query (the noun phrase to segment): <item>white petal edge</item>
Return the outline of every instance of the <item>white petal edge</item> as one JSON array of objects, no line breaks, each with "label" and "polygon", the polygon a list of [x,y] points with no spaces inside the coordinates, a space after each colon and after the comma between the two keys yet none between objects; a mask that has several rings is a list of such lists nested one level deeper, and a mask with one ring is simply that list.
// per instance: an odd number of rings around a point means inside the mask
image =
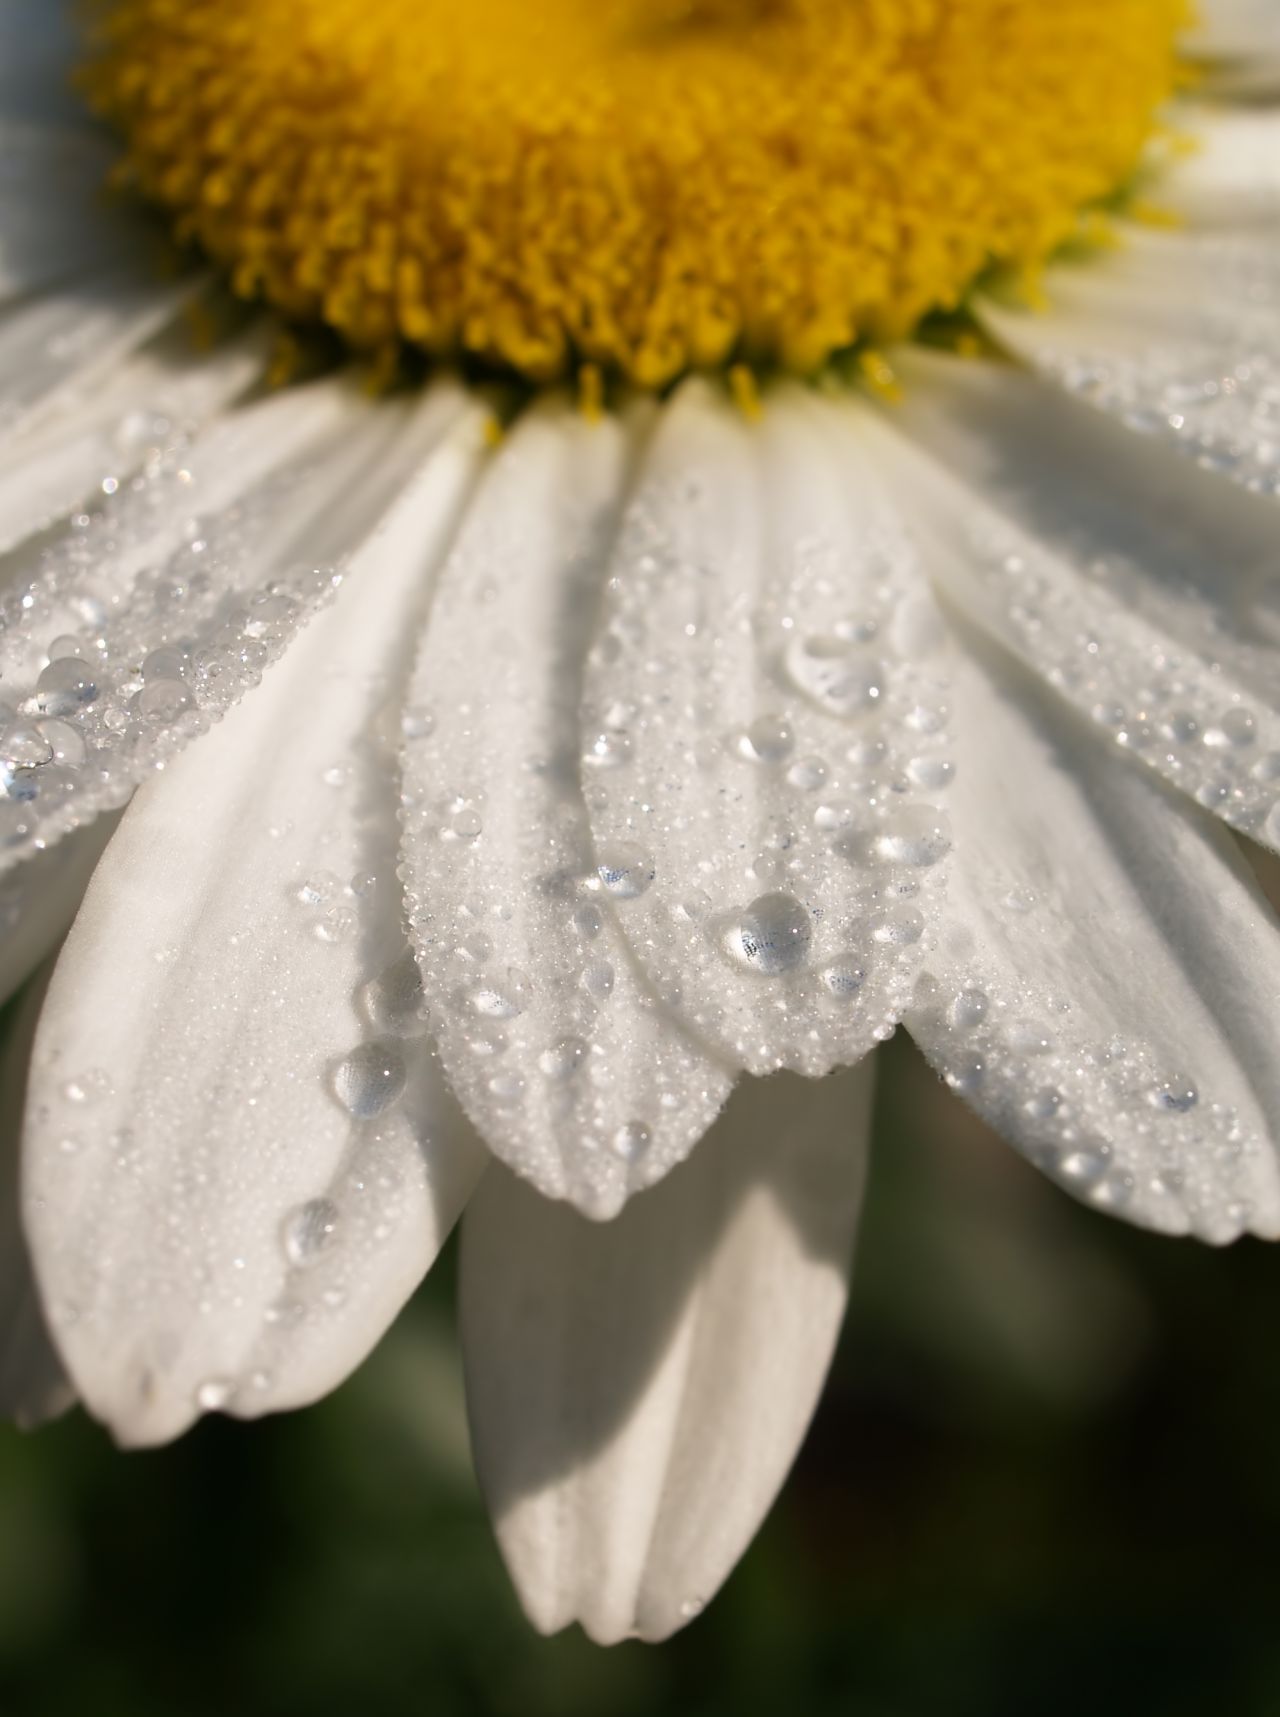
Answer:
[{"label": "white petal edge", "polygon": [[973,636],[954,666],[958,774],[950,797],[957,843],[941,929],[905,1023],[929,1058],[975,1109],[1037,1164],[1085,1202],[1144,1226],[1222,1243],[1247,1230],[1280,1238],[1280,1069],[1273,1038],[1280,1007],[1280,928],[1229,834],[1133,762],[1116,754],[1021,667]]},{"label": "white petal edge", "polygon": [[21,1219],[20,1196],[20,1138],[24,1096],[31,1050],[40,1010],[52,965],[37,974],[10,1014],[0,1056],[0,1214],[0,1415],[28,1429],[58,1416],[74,1402],[74,1393],[50,1338],[39,1299]]},{"label": "white petal edge", "polygon": [[761,423],[749,425],[710,384],[688,383],[662,414],[611,562],[606,602],[585,682],[583,751],[599,759],[586,788],[603,888],[661,999],[732,1064],[760,1074],[784,1066],[815,1075],[858,1058],[891,1032],[909,988],[930,903],[945,879],[945,696],[930,667],[929,636],[941,633],[910,545],[879,499],[845,412],[790,387],[769,396]]},{"label": "white petal edge", "polygon": [[631,1191],[652,1183],[686,1155],[713,1120],[730,1089],[731,1073],[686,1036],[634,965],[597,873],[578,773],[578,716],[582,663],[599,604],[604,564],[633,455],[632,435],[619,418],[590,424],[568,404],[549,404],[524,416],[487,471],[444,567],[413,676],[405,754],[404,867],[409,916],[441,1055],[452,1086],[492,1149],[550,1197],[570,1197],[590,1216],[613,1217]]},{"label": "white petal edge", "polygon": [[1268,845],[1280,846],[1280,607],[1274,575],[1277,516],[1272,503],[1192,468],[1148,437],[1137,436],[1058,393],[1054,386],[1006,366],[903,352],[904,402],[882,418],[877,469],[918,540],[930,573],[949,598],[1022,658],[1120,745],[1240,831]]},{"label": "white petal edge", "polygon": [[819,1397],[843,1315],[864,1172],[871,1073],[869,1064],[814,1082],[788,1074],[742,1082],[700,1149],[659,1187],[641,1195],[609,1226],[592,1225],[571,1209],[545,1201],[501,1167],[490,1170],[463,1222],[460,1311],[476,1465],[507,1564],[531,1621],[548,1634],[576,1621],[598,1642],[665,1638],[689,1621],[714,1594],[746,1548],[783,1482]]},{"label": "white petal edge", "polygon": [[26,1218],[42,1292],[61,1351],[86,1405],[127,1445],[173,1437],[206,1409],[249,1415],[307,1402],[334,1386],[369,1350],[443,1243],[485,1157],[450,1100],[429,1045],[418,1035],[389,1039],[361,1013],[365,987],[405,951],[394,871],[395,771],[379,713],[402,695],[406,639],[417,627],[431,572],[483,455],[480,413],[447,386],[426,399],[409,431],[423,453],[419,473],[363,551],[338,601],[223,724],[137,796],[109,849],[54,973],[35,1049],[24,1152]]}]

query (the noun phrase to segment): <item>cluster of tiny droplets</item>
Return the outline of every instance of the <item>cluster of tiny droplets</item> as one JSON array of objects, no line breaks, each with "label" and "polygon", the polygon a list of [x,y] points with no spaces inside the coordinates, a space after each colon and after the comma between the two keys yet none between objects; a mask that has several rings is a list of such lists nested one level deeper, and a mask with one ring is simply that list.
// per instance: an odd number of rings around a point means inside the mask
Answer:
[{"label": "cluster of tiny droplets", "polygon": [[[930,1048],[950,1087],[971,1101],[1037,1165],[1073,1194],[1100,1209],[1139,1212],[1145,1225],[1179,1234],[1191,1228],[1217,1243],[1234,1238],[1247,1227],[1254,1208],[1246,1196],[1222,1194],[1245,1183],[1244,1159],[1258,1155],[1263,1145],[1228,1105],[1202,1100],[1190,1075],[1170,1068],[1138,1032],[1090,1042],[1088,1025],[1070,999],[1033,982],[1014,985],[984,973],[978,956],[966,981],[936,994],[911,1024],[931,1034]],[[1009,891],[1007,911],[1027,917],[1026,935],[1031,938],[1044,903],[1028,892]]]},{"label": "cluster of tiny droplets", "polygon": [[[1280,495],[1280,266],[1271,240],[1178,234],[1165,261],[1167,271],[1187,276],[1190,284],[1176,336],[1163,337],[1158,329],[1123,342],[1091,340],[1087,317],[1073,333],[1070,317],[1061,333],[1051,323],[1026,344],[1028,356],[1070,390],[1111,413],[1131,428],[1163,438],[1201,463],[1260,495]],[[1109,278],[1099,277],[1098,316],[1105,330]],[[1228,302],[1216,285],[1227,278],[1234,285]]]},{"label": "cluster of tiny droplets", "polygon": [[[625,439],[618,425],[543,424],[535,419],[522,424],[488,476],[488,490],[466,524],[443,571],[410,697],[432,700],[405,741],[403,872],[411,926],[449,1080],[488,1141],[550,1196],[569,1197],[596,1216],[614,1215],[629,1192],[652,1183],[692,1150],[728,1094],[730,1076],[659,1006],[629,953],[614,904],[647,882],[643,864],[629,872],[618,855],[595,854],[580,780],[613,765],[580,726],[581,665],[599,602],[624,476]],[[485,637],[485,674],[474,673],[474,638]],[[541,526],[530,532],[526,520],[531,506]]]},{"label": "cluster of tiny droplets", "polygon": [[585,707],[590,745],[605,756],[592,769],[586,795],[601,863],[600,880],[663,1002],[732,1064],[760,1074],[784,1067],[815,1075],[854,1061],[894,1031],[918,969],[931,907],[944,882],[950,835],[941,800],[952,777],[942,626],[902,533],[847,488],[847,468],[822,450],[825,430],[837,435],[840,416],[803,431],[803,408],[778,402],[771,422],[791,412],[790,433],[767,452],[740,429],[706,424],[704,434],[727,443],[706,463],[710,477],[659,469],[643,487],[626,521],[598,639],[588,658]]},{"label": "cluster of tiny droplets", "polygon": [[104,478],[102,506],[73,516],[68,533],[42,552],[40,568],[0,594],[0,866],[6,867],[127,800],[136,786],[234,705],[281,653],[298,627],[336,588],[338,573],[308,566],[282,571],[263,552],[281,506],[296,501],[309,476],[299,467],[277,474],[238,503],[201,516],[201,489],[185,438],[148,419],[135,432],[154,444],[139,473],[128,479]]}]

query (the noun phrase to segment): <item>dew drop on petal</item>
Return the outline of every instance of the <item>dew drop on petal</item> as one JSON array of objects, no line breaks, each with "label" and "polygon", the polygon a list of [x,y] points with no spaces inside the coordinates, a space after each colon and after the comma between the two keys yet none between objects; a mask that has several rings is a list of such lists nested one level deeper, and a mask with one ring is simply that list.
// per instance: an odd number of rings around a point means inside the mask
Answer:
[{"label": "dew drop on petal", "polygon": [[764,765],[778,765],[789,757],[794,747],[794,734],[786,718],[780,715],[766,714],[757,718],[737,739],[736,750],[745,760]]},{"label": "dew drop on petal", "polygon": [[312,1265],[336,1243],[341,1216],[338,1207],[330,1200],[321,1198],[310,1201],[298,1207],[285,1217],[281,1230],[281,1242],[288,1263],[297,1268],[306,1268]]},{"label": "dew drop on petal", "polygon": [[371,1025],[379,1032],[398,1038],[415,1038],[424,1035],[428,1028],[424,1013],[424,1001],[420,970],[411,951],[406,950],[397,960],[379,975],[362,986],[359,995],[361,1009]]},{"label": "dew drop on petal", "polygon": [[644,894],[654,880],[655,868],[651,855],[644,849],[632,843],[620,843],[601,851],[596,874],[600,884],[609,895],[618,900],[632,900]]},{"label": "dew drop on petal", "polygon": [[1184,1075],[1178,1074],[1159,1081],[1150,1088],[1147,1094],[1147,1102],[1159,1112],[1182,1114],[1189,1112],[1198,1103],[1198,1093],[1196,1087]]},{"label": "dew drop on petal", "polygon": [[723,941],[726,952],[739,964],[764,976],[777,976],[793,971],[807,961],[812,935],[812,921],[809,913],[799,900],[787,893],[774,892],[758,897],[726,928]]},{"label": "dew drop on petal", "polygon": [[619,1128],[615,1133],[611,1141],[614,1152],[625,1161],[634,1163],[644,1156],[653,1141],[650,1128],[642,1122],[632,1121]]},{"label": "dew drop on petal", "polygon": [[333,1090],[339,1101],[356,1119],[367,1119],[382,1113],[397,1102],[405,1088],[406,1074],[403,1056],[398,1046],[385,1040],[360,1045],[338,1064],[332,1075]]}]

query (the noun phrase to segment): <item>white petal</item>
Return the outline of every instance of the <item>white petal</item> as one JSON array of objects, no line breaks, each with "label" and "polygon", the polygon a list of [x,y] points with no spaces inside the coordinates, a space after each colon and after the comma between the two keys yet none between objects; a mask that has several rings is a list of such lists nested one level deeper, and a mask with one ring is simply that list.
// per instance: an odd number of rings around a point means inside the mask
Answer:
[{"label": "white petal", "polygon": [[9,801],[0,803],[0,870],[127,800],[136,785],[236,703],[334,590],[349,550],[370,530],[423,455],[422,437],[408,426],[407,407],[372,403],[343,382],[287,392],[230,416],[189,449],[180,435],[148,458],[145,473],[39,556],[37,572],[0,592],[0,685],[17,710],[17,739],[12,708],[1,711],[0,756]]},{"label": "white petal", "polygon": [[93,871],[119,819],[107,815],[59,843],[48,852],[36,854],[0,878],[0,1002],[8,999],[61,941],[80,906]]},{"label": "white petal", "polygon": [[188,434],[233,403],[264,372],[264,340],[256,333],[212,353],[197,353],[188,338],[160,339],[115,368],[106,380],[84,384],[6,449],[0,469],[0,553],[7,552],[27,536],[44,529],[98,491],[114,493],[145,463],[155,443],[173,439],[175,427]]},{"label": "white petal", "polygon": [[1084,1200],[1149,1227],[1225,1242],[1247,1229],[1280,1237],[1280,1067],[1273,1038],[1280,1007],[1280,930],[1229,835],[1128,760],[1115,755],[1069,710],[988,645],[955,669],[957,776],[951,799],[957,842],[940,936],[906,1024],[930,1058],[974,1107],[1034,1161]]},{"label": "white petal", "polygon": [[5,1098],[0,1110],[0,1415],[28,1427],[57,1416],[72,1403],[74,1395],[49,1337],[31,1269],[30,1255],[22,1228],[19,1191],[21,1118],[30,1053],[49,972],[47,968],[32,984],[9,1018],[0,1061],[0,1086]]},{"label": "white petal", "polygon": [[1268,844],[1280,844],[1280,602],[1275,578],[1276,514],[1271,502],[1245,494],[1055,393],[1053,387],[1004,366],[902,354],[906,399],[892,417],[882,471],[924,547],[931,572],[952,598],[1013,649],[1121,745],[1236,827]]},{"label": "white petal", "polygon": [[1124,231],[1120,251],[1051,268],[1044,281],[1049,308],[1037,312],[987,299],[978,306],[983,321],[1006,345],[1075,394],[1242,485],[1273,496],[1280,492],[1280,235],[1273,215],[1268,223],[1235,231]]},{"label": "white petal", "polygon": [[40,293],[14,307],[0,310],[0,447],[13,439],[38,414],[56,407],[64,394],[83,396],[175,317],[182,304],[196,292],[199,282],[157,285],[128,272]]},{"label": "white petal", "polygon": [[1280,218],[1280,114],[1267,107],[1220,108],[1196,106],[1180,114],[1180,125],[1196,146],[1166,162],[1152,193],[1160,204],[1167,204],[1193,231],[1273,229]]},{"label": "white petal", "polygon": [[803,1082],[788,1074],[740,1084],[717,1125],[690,1161],[605,1228],[545,1200],[499,1168],[487,1175],[463,1223],[461,1313],[476,1463],[505,1557],[532,1622],[547,1633],[578,1620],[595,1640],[662,1639],[683,1625],[710,1599],[751,1540],[783,1480],[817,1402],[843,1313],[864,1170],[870,1071],[869,1064],[829,1079]]},{"label": "white petal", "polygon": [[855,1059],[890,1031],[910,984],[926,911],[944,869],[945,817],[938,809],[946,708],[928,664],[929,599],[899,530],[877,500],[855,437],[859,413],[782,389],[753,428],[705,384],[693,384],[663,415],[613,560],[602,626],[588,666],[583,726],[587,754],[601,754],[588,793],[603,886],[661,998],[733,1063],[763,1073],[783,1064],[814,1074]]},{"label": "white petal", "polygon": [[526,415],[490,469],[441,576],[410,694],[413,719],[405,757],[405,846],[410,920],[442,1056],[452,1085],[492,1148],[551,1197],[571,1197],[592,1216],[614,1216],[630,1190],[652,1183],[689,1152],[729,1094],[730,1074],[688,1039],[636,971],[596,874],[578,775],[577,722],[583,660],[599,601],[603,565],[627,474],[628,436],[617,418],[591,425],[566,405]]},{"label": "white petal", "polygon": [[[25,1151],[27,1225],[54,1331],[85,1403],[127,1443],[172,1437],[206,1407],[250,1415],[312,1399],[337,1383],[366,1352],[424,1272],[466,1197],[484,1154],[454,1111],[418,1017],[378,978],[406,952],[394,872],[395,774],[391,747],[377,740],[379,711],[399,703],[428,575],[482,452],[479,421],[448,389],[427,398],[406,433],[421,449],[454,425],[357,562],[337,602],[226,722],[137,796],[99,869],[51,984],[37,1043]],[[89,1093],[87,1104],[70,1099],[68,1080]]]},{"label": "white petal", "polygon": [[1213,62],[1213,83],[1220,91],[1246,96],[1275,93],[1280,87],[1280,10],[1274,0],[1203,0],[1196,13],[1195,27],[1187,45],[1195,52]]}]

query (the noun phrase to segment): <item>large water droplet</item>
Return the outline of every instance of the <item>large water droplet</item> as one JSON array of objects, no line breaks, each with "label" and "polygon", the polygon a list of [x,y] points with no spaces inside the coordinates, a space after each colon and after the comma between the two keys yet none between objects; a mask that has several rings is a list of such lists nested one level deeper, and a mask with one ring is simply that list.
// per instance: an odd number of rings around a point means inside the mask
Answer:
[{"label": "large water droplet", "polygon": [[606,730],[591,733],[585,742],[582,753],[582,763],[591,769],[604,770],[619,768],[630,761],[633,753],[633,742],[626,733]]},{"label": "large water droplet", "polygon": [[355,1118],[366,1119],[381,1114],[395,1104],[403,1094],[406,1078],[403,1056],[398,1046],[385,1040],[360,1045],[335,1068],[331,1079],[335,1095]]},{"label": "large water droplet", "polygon": [[748,761],[766,765],[778,765],[789,757],[794,747],[794,734],[786,718],[780,715],[768,714],[759,717],[737,738],[736,747],[738,754]]},{"label": "large water droplet", "polygon": [[819,982],[824,992],[835,1001],[846,1004],[852,1003],[860,994],[866,979],[866,969],[855,954],[850,953],[837,957],[823,965],[817,974]]},{"label": "large water droplet", "polygon": [[406,950],[398,959],[378,976],[365,984],[358,995],[365,1016],[377,1031],[399,1038],[416,1038],[425,1034],[428,1025],[423,1013],[423,992],[420,972],[411,950]]},{"label": "large water droplet", "polygon": [[341,1216],[338,1207],[328,1199],[320,1198],[308,1202],[294,1209],[284,1220],[281,1230],[281,1241],[288,1263],[297,1268],[309,1268],[336,1243]]},{"label": "large water droplet", "polygon": [[36,684],[36,704],[40,712],[49,716],[62,717],[72,714],[98,698],[98,686],[88,665],[77,658],[66,657],[51,662],[38,677]]},{"label": "large water droplet", "polygon": [[761,975],[776,976],[795,970],[807,960],[812,936],[812,918],[802,903],[790,894],[775,892],[758,897],[725,931],[724,948],[736,962]]}]

